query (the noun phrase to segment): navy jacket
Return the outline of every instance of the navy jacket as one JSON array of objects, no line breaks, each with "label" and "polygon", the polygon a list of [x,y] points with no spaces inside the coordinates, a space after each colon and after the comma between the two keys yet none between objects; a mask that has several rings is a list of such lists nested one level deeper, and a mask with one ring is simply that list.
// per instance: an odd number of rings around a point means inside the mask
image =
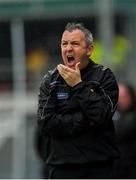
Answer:
[{"label": "navy jacket", "polygon": [[41,134],[42,140],[42,156],[47,164],[72,164],[95,163],[106,162],[112,160],[118,156],[118,152],[115,145],[114,127],[113,125],[112,116],[116,108],[118,97],[118,86],[115,78],[113,74],[109,68],[105,68],[104,66],[95,64],[91,59],[89,63],[85,69],[81,70],[81,74],[82,82],[73,87],[69,87],[63,79],[59,74],[57,69],[50,71],[45,75],[41,84],[39,95],[38,108],[38,127]]}]

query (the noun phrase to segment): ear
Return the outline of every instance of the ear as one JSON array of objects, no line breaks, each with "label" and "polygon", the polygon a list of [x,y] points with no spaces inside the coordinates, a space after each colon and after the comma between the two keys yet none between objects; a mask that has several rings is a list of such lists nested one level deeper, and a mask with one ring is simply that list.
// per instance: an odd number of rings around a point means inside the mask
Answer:
[{"label": "ear", "polygon": [[89,45],[87,48],[87,54],[89,57],[92,53],[94,48],[93,45]]}]

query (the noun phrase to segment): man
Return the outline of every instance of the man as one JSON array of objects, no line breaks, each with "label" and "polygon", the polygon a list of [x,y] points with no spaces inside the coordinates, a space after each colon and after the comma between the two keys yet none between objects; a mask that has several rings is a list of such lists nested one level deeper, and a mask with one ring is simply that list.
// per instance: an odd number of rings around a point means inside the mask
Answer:
[{"label": "man", "polygon": [[124,82],[120,82],[119,85],[119,91],[118,106],[116,111],[113,117],[113,121],[115,126],[115,130],[117,135],[117,146],[120,152],[120,158],[116,160],[115,165],[115,178],[120,179],[136,179],[136,99],[135,90],[133,86],[129,84]]},{"label": "man", "polygon": [[82,25],[83,24],[68,23],[62,36],[61,43],[61,52],[64,64],[60,64],[53,70],[48,72],[44,77],[40,88],[38,112],[38,125],[43,138],[43,146],[42,150],[45,163],[45,170],[46,178],[69,179],[78,178],[76,179],[95,178],[111,178],[113,160],[119,155],[114,144],[114,131],[112,119],[112,116],[115,110],[118,97],[118,87],[114,76],[110,69],[104,67],[96,64],[89,58],[93,50],[93,38],[91,32]]}]

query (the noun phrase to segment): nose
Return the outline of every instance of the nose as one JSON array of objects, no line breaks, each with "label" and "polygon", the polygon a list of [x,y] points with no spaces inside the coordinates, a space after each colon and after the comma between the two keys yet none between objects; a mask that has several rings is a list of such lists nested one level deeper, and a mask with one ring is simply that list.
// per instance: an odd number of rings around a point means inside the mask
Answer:
[{"label": "nose", "polygon": [[71,43],[67,44],[67,51],[71,51],[73,48],[71,44],[69,44]]}]

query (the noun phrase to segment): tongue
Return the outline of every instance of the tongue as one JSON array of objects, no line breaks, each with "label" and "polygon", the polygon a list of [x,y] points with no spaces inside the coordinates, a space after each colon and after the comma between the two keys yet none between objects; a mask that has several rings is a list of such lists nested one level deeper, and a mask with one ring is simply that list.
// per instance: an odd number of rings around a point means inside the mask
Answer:
[{"label": "tongue", "polygon": [[68,66],[72,67],[70,66],[75,66],[76,63],[74,59],[69,59],[68,64]]}]

